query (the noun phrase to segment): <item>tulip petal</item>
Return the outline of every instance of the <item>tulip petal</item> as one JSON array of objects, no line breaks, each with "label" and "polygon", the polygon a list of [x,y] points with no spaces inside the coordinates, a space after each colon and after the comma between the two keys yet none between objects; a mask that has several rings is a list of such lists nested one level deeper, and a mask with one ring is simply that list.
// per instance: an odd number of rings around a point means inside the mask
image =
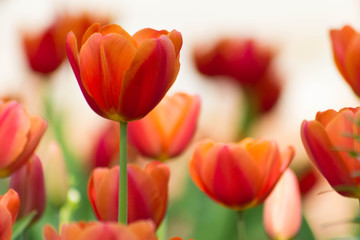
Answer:
[{"label": "tulip petal", "polygon": [[352,40],[347,47],[345,58],[345,63],[344,67],[348,77],[347,80],[350,85],[355,93],[359,96],[360,96],[360,70],[359,72],[360,66],[360,35],[357,34],[357,35],[352,38]]},{"label": "tulip petal", "polygon": [[86,228],[79,237],[78,240],[94,240],[105,239],[118,240],[123,239],[132,240],[136,240],[130,232],[126,230],[124,226],[118,225],[111,227],[105,224],[101,225],[99,224]]},{"label": "tulip petal", "polygon": [[84,86],[87,92],[98,104],[102,110],[106,113],[107,117],[114,120],[118,120],[113,117],[118,115],[119,99],[124,72],[129,68],[132,58],[135,53],[135,49],[129,41],[123,36],[116,34],[109,34],[104,37],[102,37],[100,33],[94,33],[88,40],[81,49],[80,54],[80,68]]},{"label": "tulip petal", "polygon": [[43,229],[43,234],[45,239],[48,240],[61,240],[60,236],[58,236],[55,230],[52,226],[48,225],[45,225]]},{"label": "tulip petal", "polygon": [[316,120],[320,122],[325,128],[331,120],[337,115],[337,112],[335,110],[331,109],[328,110],[323,112],[318,112],[316,115]]},{"label": "tulip petal", "polygon": [[19,196],[16,191],[12,190],[14,189],[9,189],[8,192],[1,197],[0,201],[0,205],[2,205],[6,207],[10,213],[12,218],[12,224],[14,224],[17,217],[20,205],[20,201]]},{"label": "tulip petal", "polygon": [[165,36],[162,36],[158,39],[151,39],[147,40],[141,45],[137,51],[130,68],[125,74],[121,91],[120,104],[120,112],[122,112],[124,117],[123,121],[133,120],[141,118],[147,114],[158,104],[175,81],[178,71],[175,65],[176,61],[174,47],[169,38]]},{"label": "tulip petal", "polygon": [[181,33],[175,30],[171,31],[168,35],[168,36],[172,42],[174,46],[176,56],[178,57],[183,43],[183,41]]},{"label": "tulip petal", "polygon": [[0,205],[0,239],[5,240],[11,240],[12,232],[12,220],[11,216],[9,212],[5,206]]},{"label": "tulip petal", "polygon": [[82,42],[81,45],[84,45],[85,43],[92,34],[99,32],[100,26],[100,24],[99,23],[95,23],[89,27],[84,34],[82,38]]},{"label": "tulip petal", "polygon": [[3,169],[9,166],[21,153],[24,149],[27,142],[28,141],[27,136],[30,129],[30,123],[29,119],[30,117],[23,107],[15,102],[11,102],[4,104],[0,110],[0,153],[1,159],[0,164],[0,168]]},{"label": "tulip petal", "polygon": [[149,39],[154,38],[158,38],[162,35],[168,35],[169,32],[166,30],[160,30],[160,31],[149,28],[145,28],[140,30],[133,35],[133,39],[136,41],[138,46],[139,46],[144,42]]},{"label": "tulip petal", "polygon": [[156,229],[155,228],[154,224],[150,221],[138,221],[128,225],[128,229],[136,236],[136,239],[147,240],[155,240],[157,239],[155,234],[154,233]]},{"label": "tulip petal", "polygon": [[99,115],[103,117],[105,117],[105,115],[97,103],[90,95],[85,88],[85,87],[82,81],[81,76],[79,60],[78,53],[77,40],[73,32],[70,32],[67,37],[66,44],[66,49],[68,58],[76,78],[79,86],[88,104],[93,110],[95,112]]},{"label": "tulip petal", "polygon": [[99,32],[104,36],[110,34],[119,34],[124,37],[136,48],[138,47],[138,45],[134,38],[125,31],[121,26],[115,24],[111,24],[106,26],[105,26],[101,28]]},{"label": "tulip petal", "polygon": [[345,79],[349,79],[345,68],[347,46],[349,46],[352,39],[356,34],[355,30],[350,26],[345,26],[340,30],[330,30],[330,36],[332,43],[333,52],[336,65],[342,75]]},{"label": "tulip petal", "polygon": [[341,158],[339,154],[333,147],[323,127],[319,122],[315,121],[303,121],[301,128],[301,136],[303,144],[308,155],[311,160],[316,167],[320,170],[323,175],[332,186],[347,185],[354,186],[354,180],[350,177],[349,172],[346,165]]}]

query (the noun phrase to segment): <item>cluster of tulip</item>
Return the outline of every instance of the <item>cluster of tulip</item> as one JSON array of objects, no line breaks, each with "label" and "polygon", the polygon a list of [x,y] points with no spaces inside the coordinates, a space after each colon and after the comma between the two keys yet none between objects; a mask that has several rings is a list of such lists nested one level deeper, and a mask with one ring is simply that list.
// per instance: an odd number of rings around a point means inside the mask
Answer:
[{"label": "cluster of tulip", "polygon": [[[0,100],[0,177],[9,177],[9,183],[4,194],[0,198],[0,239],[39,239],[40,234],[47,240],[74,239],[117,239],[142,240],[169,239],[166,235],[170,171],[167,161],[181,155],[191,143],[196,132],[201,105],[200,97],[182,92],[166,95],[177,77],[180,67],[180,52],[183,41],[181,33],[175,30],[170,31],[145,28],[131,36],[120,25],[110,24],[107,18],[96,19],[88,14],[79,17],[65,15],[57,18],[55,22],[39,36],[24,35],[24,47],[31,70],[44,75],[54,72],[67,56],[80,88],[86,101],[93,111],[102,117],[110,120],[96,142],[85,167],[79,163],[67,144],[60,125],[55,122],[53,116],[48,115],[48,123],[42,118],[30,115],[25,107],[14,100]],[[194,59],[199,72],[209,77],[223,76],[236,82],[246,98],[245,116],[239,127],[237,139],[230,143],[223,143],[208,139],[197,139],[189,164],[189,174],[194,184],[209,198],[238,215],[238,236],[245,240],[250,227],[245,218],[246,211],[263,205],[263,218],[266,234],[273,239],[293,239],[299,231],[308,235],[304,239],[314,239],[310,229],[300,230],[303,220],[301,206],[301,194],[298,179],[289,166],[295,154],[295,150],[291,145],[281,150],[275,140],[263,138],[252,138],[248,136],[257,119],[274,107],[280,96],[282,85],[273,62],[274,52],[252,39],[224,38],[209,48],[198,47],[194,52]],[[339,111],[329,110],[318,113],[315,120],[302,122],[301,137],[309,158],[336,191],[345,197],[360,198],[359,154],[360,108],[344,108]],[[360,60],[360,35],[347,25],[343,29],[330,31],[336,66],[357,95],[360,96],[360,82],[357,67]],[[35,151],[47,128],[54,132],[56,141],[50,144],[47,155],[51,160],[42,162]],[[141,155],[147,161],[144,168],[137,162]],[[179,236],[170,240],[182,240]],[[119,165],[113,162],[120,158]]]}]

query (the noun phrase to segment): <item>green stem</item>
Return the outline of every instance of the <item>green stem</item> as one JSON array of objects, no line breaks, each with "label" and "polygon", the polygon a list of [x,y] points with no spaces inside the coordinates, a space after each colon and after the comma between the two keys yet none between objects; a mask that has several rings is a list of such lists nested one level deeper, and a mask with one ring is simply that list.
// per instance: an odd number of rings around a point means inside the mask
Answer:
[{"label": "green stem", "polygon": [[245,222],[243,211],[238,211],[238,239],[241,240],[245,240],[247,239],[246,235],[246,231]]},{"label": "green stem", "polygon": [[167,228],[168,218],[166,213],[164,217],[164,218],[156,233],[157,233],[158,239],[161,240],[166,240],[167,238],[166,239],[167,232]]},{"label": "green stem", "polygon": [[242,118],[239,118],[238,131],[238,139],[236,140],[239,140],[243,138],[248,137],[252,127],[256,120],[258,115],[256,99],[255,100],[251,89],[252,88],[244,88],[244,100],[243,105],[244,107],[243,114]]},{"label": "green stem", "polygon": [[127,122],[120,122],[120,146],[119,177],[119,199],[118,218],[118,222],[123,224],[127,224]]}]

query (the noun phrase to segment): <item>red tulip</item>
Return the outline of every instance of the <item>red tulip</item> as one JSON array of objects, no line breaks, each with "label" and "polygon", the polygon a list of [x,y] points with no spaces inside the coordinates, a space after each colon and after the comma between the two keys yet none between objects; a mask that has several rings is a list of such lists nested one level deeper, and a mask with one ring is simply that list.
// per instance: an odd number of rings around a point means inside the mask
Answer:
[{"label": "red tulip", "polygon": [[255,140],[247,138],[237,143],[228,144],[220,143],[215,143],[210,140],[205,140],[197,145],[190,163],[190,176],[201,191],[205,193],[216,202],[229,208],[236,210],[244,210],[261,204],[270,193],[273,188],[282,174],[288,166],[292,159],[294,154],[294,149],[290,146],[280,153],[276,142],[271,140],[259,139]]},{"label": "red tulip", "polygon": [[359,122],[360,112],[360,107],[356,108],[344,108],[337,112],[333,110],[329,110],[322,112],[318,112],[315,120],[307,121],[303,121],[301,128],[301,135],[303,144],[309,157],[313,163],[336,191],[342,195],[349,197],[360,198],[360,164],[359,160],[360,152],[359,138],[360,128]]},{"label": "red tulip", "polygon": [[262,46],[254,40],[250,39],[232,38],[224,38],[219,41],[210,48],[206,48],[202,45],[195,49],[194,56],[197,67],[200,72],[206,75],[213,76],[226,76],[231,77],[243,84],[248,85],[248,84],[252,85],[259,81],[264,76],[268,69],[273,57],[272,51],[268,48]]},{"label": "red tulip", "polygon": [[10,240],[12,235],[12,231],[13,225],[16,219],[20,205],[20,200],[18,195],[13,189],[9,189],[3,196],[0,196],[0,239],[3,240]]},{"label": "red tulip", "polygon": [[21,218],[25,217],[33,211],[36,211],[36,214],[32,222],[36,221],[41,217],[44,210],[46,202],[45,193],[44,178],[42,166],[40,159],[34,154],[29,161],[21,168],[17,171],[12,174],[10,180],[10,187],[14,189],[18,193],[21,200],[21,203],[19,212],[18,217]]},{"label": "red tulip", "polygon": [[78,52],[77,39],[73,33],[69,33],[66,41],[68,57],[84,97],[92,109],[101,116],[112,120],[126,122],[142,118],[152,110],[161,100],[174,82],[179,70],[179,54],[182,44],[182,37],[180,33],[174,30],[170,34],[167,30],[158,31],[151,29],[143,29],[131,36],[118,25],[110,25],[100,28],[99,24],[93,24],[85,34]]},{"label": "red tulip", "polygon": [[66,49],[65,44],[66,36],[69,31],[73,31],[79,39],[80,39],[88,27],[95,22],[100,21],[107,23],[107,19],[94,16],[84,13],[84,14],[73,16],[66,14],[58,15],[50,25],[43,31],[36,34],[28,32],[23,34],[23,44],[27,59],[32,70],[39,73],[46,74],[51,73],[57,69],[66,57]]},{"label": "red tulip", "polygon": [[5,102],[0,101],[0,154],[1,158],[0,163],[0,177],[6,177],[21,167],[30,157],[33,153],[46,129],[47,123],[39,117],[34,116],[30,116],[26,109],[15,101]]},{"label": "red tulip", "polygon": [[288,168],[278,182],[276,186],[272,192],[265,201],[264,206],[264,225],[266,232],[271,239],[282,239],[286,240],[293,239],[299,231],[301,224],[302,220],[301,205],[301,197],[296,175]]},{"label": "red tulip", "polygon": [[336,66],[343,77],[351,87],[354,92],[357,96],[360,96],[360,47],[360,33],[356,32],[351,26],[345,26],[339,30],[336,29],[330,30],[330,35],[332,46],[333,54]]},{"label": "red tulip", "polygon": [[191,96],[184,93],[178,93],[170,97],[166,96],[160,104],[144,118],[136,121],[130,122],[128,125],[128,135],[129,143],[133,145],[143,156],[154,158],[161,161],[177,156],[182,152],[189,143],[196,129],[198,116],[200,109],[200,96]]},{"label": "red tulip", "polygon": [[153,224],[149,221],[138,221],[133,223],[126,226],[111,222],[88,222],[90,223],[81,222],[66,224],[61,227],[61,234],[58,235],[54,229],[50,226],[46,225],[43,230],[45,240],[96,240],[101,239],[108,240],[106,239],[117,240],[157,240],[155,233],[155,229]]},{"label": "red tulip", "polygon": [[[157,228],[160,224],[165,214],[167,205],[168,183],[170,175],[168,166],[159,162],[151,162],[146,167],[144,172],[138,165],[128,164],[127,172],[128,174],[128,223],[134,222],[138,220],[143,220],[152,219]],[[96,216],[100,220],[113,221],[117,221],[118,215],[119,167],[117,166],[110,169],[106,168],[96,168],[91,174],[88,185],[88,196]]]}]

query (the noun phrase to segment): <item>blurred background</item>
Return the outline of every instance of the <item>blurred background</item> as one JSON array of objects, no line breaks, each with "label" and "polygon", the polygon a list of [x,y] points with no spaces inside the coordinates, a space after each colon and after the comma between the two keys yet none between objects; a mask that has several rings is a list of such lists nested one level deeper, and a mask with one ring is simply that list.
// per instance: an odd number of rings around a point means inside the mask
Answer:
[{"label": "blurred background", "polygon": [[[360,16],[360,3],[356,0],[339,1],[335,0],[309,0],[297,1],[275,0],[271,1],[261,0],[244,1],[238,0],[207,1],[203,0],[152,0],[147,1],[127,0],[123,1],[107,0],[98,1],[84,0],[49,1],[41,0],[0,0],[0,96],[20,98],[32,114],[42,114],[41,105],[42,98],[38,97],[39,80],[40,76],[31,71],[26,60],[22,42],[22,34],[42,31],[59,14],[66,12],[72,14],[87,12],[104,16],[110,16],[111,22],[119,24],[131,34],[145,27],[181,31],[184,41],[180,59],[181,65],[180,72],[176,81],[170,92],[181,91],[200,95],[202,99],[202,108],[197,133],[198,137],[210,137],[218,141],[229,142],[234,138],[233,127],[243,98],[230,82],[220,86],[199,73],[194,65],[193,51],[196,46],[210,44],[225,36],[254,38],[274,49],[276,56],[275,63],[280,72],[284,85],[282,94],[276,107],[259,121],[252,135],[256,137],[263,136],[276,139],[282,148],[287,145],[293,145],[296,149],[296,156],[293,164],[295,168],[308,161],[300,139],[300,124],[305,119],[313,119],[317,111],[321,111],[332,108],[337,110],[346,106],[358,106],[360,102],[339,74],[333,61],[328,30],[348,24],[359,30]],[[52,92],[56,107],[66,113],[66,129],[69,143],[79,154],[88,152],[90,145],[84,140],[96,135],[104,122],[87,105],[78,86],[67,59],[52,76]],[[320,180],[304,201],[304,212],[317,239],[348,236],[354,229],[353,224],[345,223],[357,213],[358,204],[356,200],[343,198],[332,190],[326,181]],[[171,193],[175,199],[183,177],[173,169],[173,173]],[[169,163],[186,170],[192,148],[178,161]]]}]

